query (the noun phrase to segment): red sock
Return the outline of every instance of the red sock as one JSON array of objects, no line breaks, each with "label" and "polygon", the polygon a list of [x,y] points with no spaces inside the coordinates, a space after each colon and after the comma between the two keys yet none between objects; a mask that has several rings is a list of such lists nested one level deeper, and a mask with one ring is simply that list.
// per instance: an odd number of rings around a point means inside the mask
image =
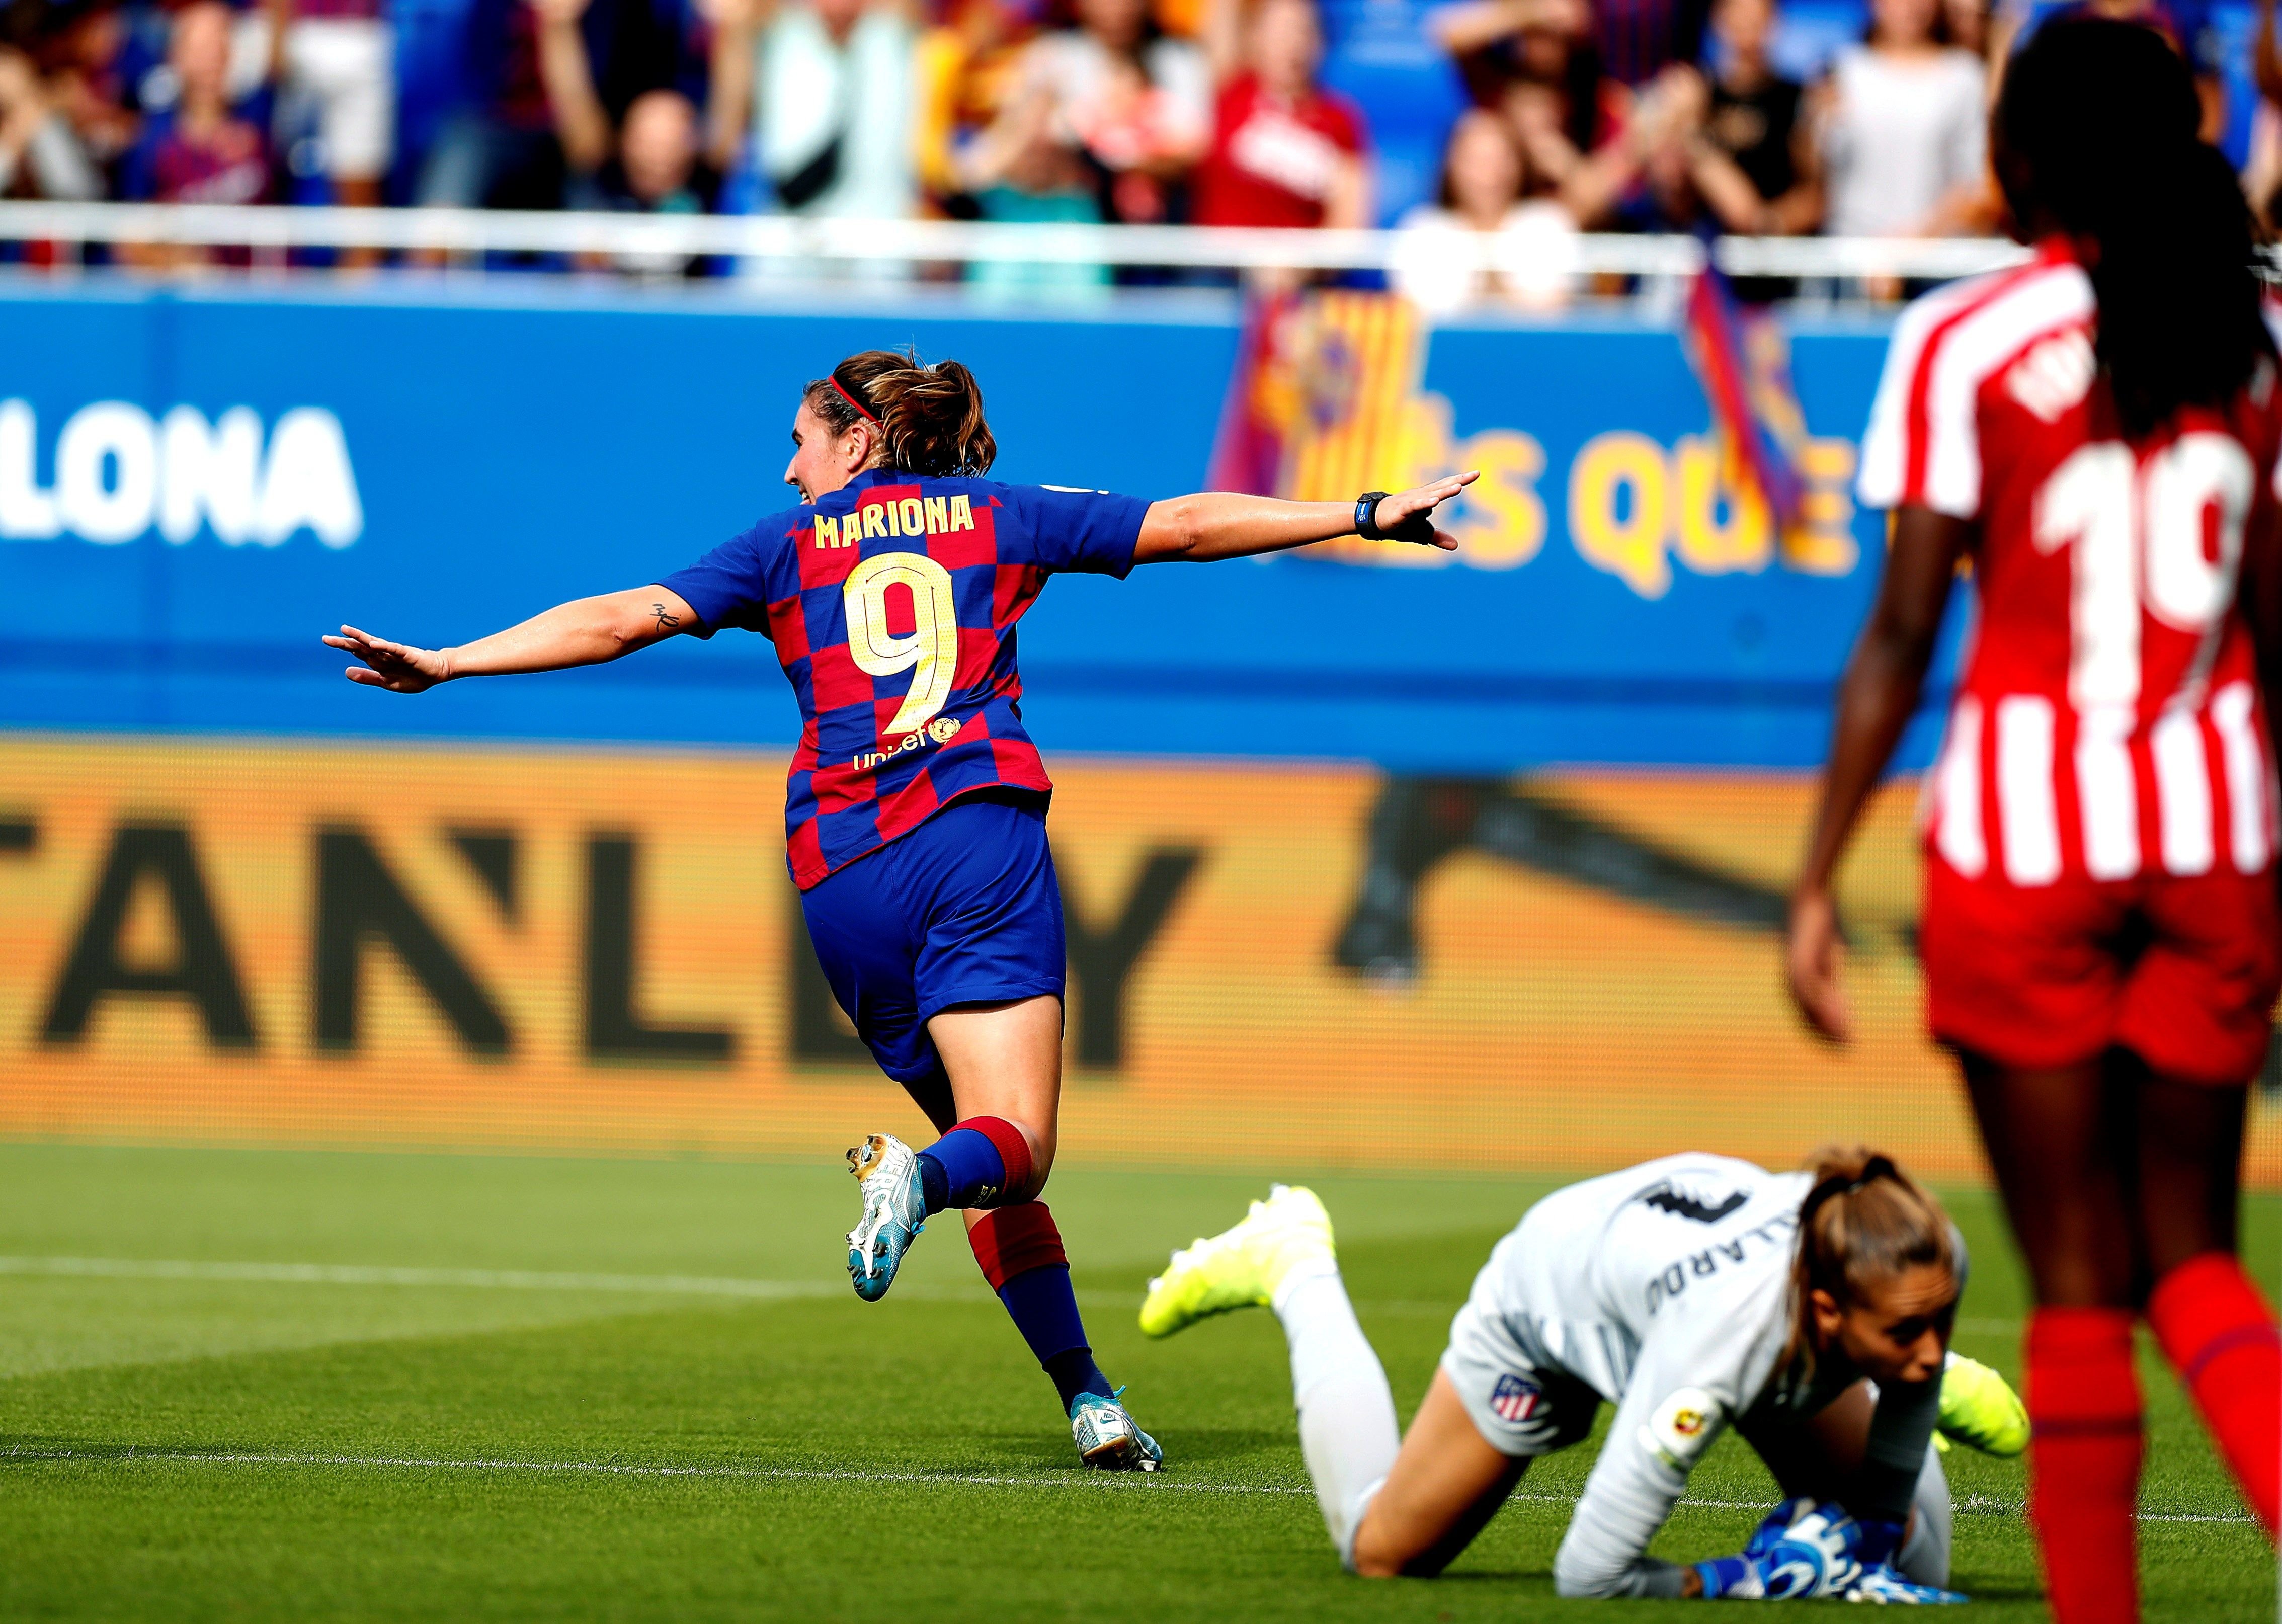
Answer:
[{"label": "red sock", "polygon": [[2138,1617],[2134,1510],[2142,1449],[2142,1404],[2133,1365],[2133,1314],[2123,1309],[2042,1308],[2030,1316],[2026,1348],[2026,1401],[2031,1420],[2029,1515],[2041,1548],[2053,1624],[2133,1624]]},{"label": "red sock", "polygon": [[2193,1259],[2165,1275],[2148,1300],[2147,1314],[2166,1357],[2180,1374],[2251,1507],[2272,1536],[2282,1503],[2282,1340],[2272,1311],[2233,1255],[2211,1252]]},{"label": "red sock", "polygon": [[1044,1203],[1033,1201],[990,1209],[967,1232],[970,1244],[982,1271],[994,1292],[1003,1291],[1009,1280],[1040,1267],[1068,1265],[1058,1228]]}]

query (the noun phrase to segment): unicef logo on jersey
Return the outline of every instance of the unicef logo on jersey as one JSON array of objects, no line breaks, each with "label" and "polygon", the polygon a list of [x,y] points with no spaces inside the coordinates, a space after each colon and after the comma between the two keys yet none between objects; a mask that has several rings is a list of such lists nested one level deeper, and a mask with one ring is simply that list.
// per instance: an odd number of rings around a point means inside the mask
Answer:
[{"label": "unicef logo on jersey", "polygon": [[29,402],[0,399],[0,540],[38,541],[68,535],[104,546],[134,541],[155,529],[171,544],[188,543],[206,528],[225,545],[279,546],[306,529],[328,548],[349,548],[364,532],[363,511],[342,426],[332,412],[315,407],[293,408],[281,414],[266,435],[260,416],[249,407],[232,407],[210,422],[198,408],[177,404],[158,419],[132,402],[108,400],[85,405],[65,421],[53,444],[51,483],[41,484],[38,422]]},{"label": "unicef logo on jersey", "polygon": [[920,749],[930,742],[939,744],[947,742],[959,734],[962,727],[961,721],[954,717],[937,716],[917,730],[907,734],[883,750],[859,753],[851,758],[850,765],[859,771],[873,768],[900,754]]}]

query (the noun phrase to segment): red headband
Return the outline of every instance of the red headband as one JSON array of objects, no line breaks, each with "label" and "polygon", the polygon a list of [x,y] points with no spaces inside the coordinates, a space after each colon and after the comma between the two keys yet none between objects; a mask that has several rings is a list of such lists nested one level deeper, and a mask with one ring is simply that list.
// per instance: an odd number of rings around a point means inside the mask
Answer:
[{"label": "red headband", "polygon": [[827,380],[842,399],[864,419],[879,427],[879,421],[874,414],[842,385],[835,376],[829,376]]}]

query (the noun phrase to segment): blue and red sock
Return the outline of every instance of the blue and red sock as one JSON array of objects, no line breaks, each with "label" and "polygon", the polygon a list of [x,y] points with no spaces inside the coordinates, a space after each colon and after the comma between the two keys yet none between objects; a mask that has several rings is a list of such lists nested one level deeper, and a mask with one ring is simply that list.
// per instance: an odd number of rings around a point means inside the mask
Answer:
[{"label": "blue and red sock", "polygon": [[1112,1396],[1113,1389],[1093,1359],[1072,1289],[1067,1259],[1052,1215],[1043,1202],[1028,1201],[989,1211],[968,1232],[979,1266],[1049,1378],[1054,1382],[1065,1411],[1081,1392]]},{"label": "blue and red sock", "polygon": [[927,1209],[929,1214],[953,1208],[990,1208],[1023,1198],[1029,1185],[1032,1161],[1028,1141],[1016,1125],[997,1117],[977,1116],[960,1123],[918,1155]]}]

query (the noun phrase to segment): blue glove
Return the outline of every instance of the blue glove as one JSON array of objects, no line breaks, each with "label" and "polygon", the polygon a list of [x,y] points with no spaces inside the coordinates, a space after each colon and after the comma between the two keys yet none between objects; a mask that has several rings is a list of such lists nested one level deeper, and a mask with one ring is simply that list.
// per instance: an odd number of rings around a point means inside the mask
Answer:
[{"label": "blue glove", "polygon": [[1762,1557],[1774,1549],[1793,1523],[1815,1504],[1809,1496],[1797,1496],[1783,1501],[1758,1525],[1743,1549],[1743,1555],[1748,1558]]},{"label": "blue glove", "polygon": [[1789,1599],[1841,1595],[1856,1583],[1864,1570],[1856,1554],[1863,1535],[1862,1528],[1835,1503],[1822,1504],[1804,1497],[1786,1502],[1760,1524],[1741,1555],[1695,1564],[1704,1599]]},{"label": "blue glove", "polygon": [[1960,1593],[1918,1583],[1903,1575],[1892,1564],[1906,1537],[1906,1527],[1900,1522],[1860,1520],[1861,1537],[1854,1555],[1863,1568],[1860,1577],[1844,1593],[1846,1600],[1880,1605],[1959,1605],[1970,1599]]},{"label": "blue glove", "polygon": [[1906,1527],[1904,1523],[1862,1519],[1858,1520],[1861,1535],[1854,1554],[1865,1569],[1891,1565],[1904,1541]]}]

